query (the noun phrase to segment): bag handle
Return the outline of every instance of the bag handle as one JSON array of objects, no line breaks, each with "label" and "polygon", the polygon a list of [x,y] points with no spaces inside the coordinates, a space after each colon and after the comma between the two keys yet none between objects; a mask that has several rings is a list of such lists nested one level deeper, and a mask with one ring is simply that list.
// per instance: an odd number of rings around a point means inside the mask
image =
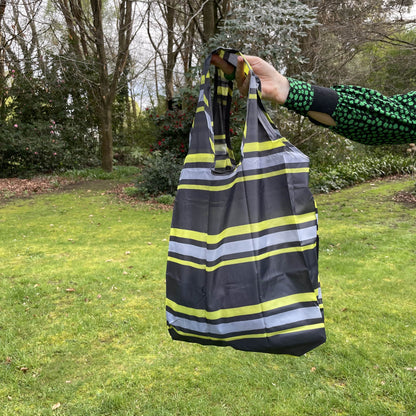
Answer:
[{"label": "bag handle", "polygon": [[[239,50],[220,48],[208,55],[204,62],[200,85],[198,104],[190,136],[189,151],[184,163],[193,165],[188,167],[209,167],[216,173],[222,173],[232,171],[236,165],[231,146],[229,127],[233,87],[233,81],[228,80],[221,69],[215,67],[214,84],[214,90],[213,97],[211,97],[211,58],[213,54],[217,54],[236,68],[238,56],[245,57]],[[249,89],[247,99],[247,108],[242,143],[242,159],[244,155],[244,151],[249,143],[257,143],[257,134],[247,134],[249,126],[256,126],[260,122],[272,138],[279,138],[280,135],[265,111],[261,101],[261,84],[259,79],[254,73],[249,63],[245,60],[245,72],[250,78]]]}]

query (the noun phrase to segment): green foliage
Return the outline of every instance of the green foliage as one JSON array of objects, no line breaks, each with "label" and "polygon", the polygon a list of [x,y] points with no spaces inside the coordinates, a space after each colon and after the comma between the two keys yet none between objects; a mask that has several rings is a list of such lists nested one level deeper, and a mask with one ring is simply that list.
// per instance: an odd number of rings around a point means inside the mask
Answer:
[{"label": "green foliage", "polygon": [[343,163],[335,165],[323,167],[311,170],[310,179],[310,186],[313,191],[318,192],[327,192],[340,189],[372,179],[391,175],[402,174],[410,174],[414,173],[416,169],[415,160],[409,157],[405,157],[393,154],[386,154],[380,157],[366,155],[358,160],[347,160]]},{"label": "green foliage", "polygon": [[172,109],[165,110],[161,110],[155,107],[146,109],[146,116],[149,122],[153,124],[153,131],[155,135],[149,151],[169,152],[177,157],[184,158],[188,150],[189,134],[192,124],[196,108],[197,100],[195,93],[193,91],[185,90],[176,99]]},{"label": "green foliage", "polygon": [[64,176],[73,179],[86,179],[90,180],[95,179],[108,180],[125,181],[129,181],[133,179],[140,171],[139,167],[133,166],[115,166],[112,172],[107,172],[100,168],[87,168],[75,170],[69,170],[64,173]]},{"label": "green foliage", "polygon": [[231,12],[224,21],[220,33],[209,42],[214,48],[219,45],[240,50],[247,55],[258,55],[280,68],[291,65],[295,62],[300,63],[304,61],[301,49],[301,39],[317,24],[316,17],[316,9],[298,0],[285,1],[281,0],[276,1],[264,0],[245,0],[234,2]]},{"label": "green foliage", "polygon": [[62,139],[61,131],[61,127],[53,122],[44,122],[40,121],[33,124],[15,124],[12,126],[9,124],[5,124],[0,127],[0,136],[2,139],[0,142],[0,169],[1,175],[5,177],[38,172],[42,173],[60,170],[74,166],[75,155],[71,153],[66,144]]},{"label": "green foliage", "polygon": [[7,82],[8,87],[0,91],[2,105],[0,114],[2,130],[0,146],[0,158],[3,175],[17,175],[27,172],[47,172],[63,169],[97,164],[98,142],[94,120],[90,112],[84,88],[79,80],[74,77],[69,68],[63,68],[51,59],[44,63],[48,68],[44,74],[40,70],[36,76],[30,72],[21,72],[17,69],[13,71]]},{"label": "green foliage", "polygon": [[167,205],[173,205],[175,198],[174,196],[169,194],[164,194],[166,195],[161,195],[156,198],[156,201],[159,203]]},{"label": "green foliage", "polygon": [[137,187],[141,195],[146,196],[154,196],[162,194],[167,194],[174,195],[179,181],[180,174],[183,164],[183,159],[179,157],[175,154],[168,151],[162,152],[158,151],[154,151],[145,161],[140,175],[137,182]]},{"label": "green foliage", "polygon": [[414,50],[416,43],[416,30],[412,27],[405,30],[391,35],[391,43],[371,43],[366,45],[361,53],[356,58],[353,68],[355,76],[361,76],[360,82],[366,86],[378,90],[387,95],[403,94],[409,91],[414,91],[416,87],[416,69],[414,63]]}]

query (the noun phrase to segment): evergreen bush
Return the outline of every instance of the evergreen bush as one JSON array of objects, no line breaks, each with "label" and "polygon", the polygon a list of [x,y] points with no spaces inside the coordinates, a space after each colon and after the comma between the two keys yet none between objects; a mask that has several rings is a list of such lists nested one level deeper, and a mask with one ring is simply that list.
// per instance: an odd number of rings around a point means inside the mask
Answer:
[{"label": "evergreen bush", "polygon": [[143,168],[137,182],[137,187],[140,195],[146,197],[164,194],[174,195],[179,181],[180,174],[183,164],[183,159],[171,152],[167,151],[166,152],[154,151],[144,162]]}]

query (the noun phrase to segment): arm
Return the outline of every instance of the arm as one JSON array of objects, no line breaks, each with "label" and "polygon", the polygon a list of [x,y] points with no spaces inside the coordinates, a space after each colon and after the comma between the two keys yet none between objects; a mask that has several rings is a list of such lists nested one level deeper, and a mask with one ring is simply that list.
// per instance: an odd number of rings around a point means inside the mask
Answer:
[{"label": "arm", "polygon": [[[301,81],[289,79],[290,89],[284,106],[310,118],[314,123],[326,126],[335,132],[352,140],[367,144],[390,144],[409,143],[416,140],[416,92],[412,92],[405,95],[387,97],[374,90],[352,86],[335,86],[331,88],[317,87]],[[317,112],[327,114],[334,120],[335,124],[325,123],[313,115]]]},{"label": "arm", "polygon": [[[388,144],[409,143],[416,140],[416,92],[392,97],[386,97],[376,91],[359,87],[349,86],[337,86],[330,88],[314,86],[304,82],[285,77],[277,72],[272,66],[258,57],[245,56],[256,75],[260,78],[262,87],[262,95],[264,99],[273,101],[309,118],[314,123],[328,128],[337,133],[352,140],[367,144]],[[243,94],[247,94],[248,81],[244,73],[244,60],[239,57],[236,73],[236,79],[238,87]],[[213,64],[221,67],[225,73],[233,73],[234,67],[219,58],[213,57]]]}]

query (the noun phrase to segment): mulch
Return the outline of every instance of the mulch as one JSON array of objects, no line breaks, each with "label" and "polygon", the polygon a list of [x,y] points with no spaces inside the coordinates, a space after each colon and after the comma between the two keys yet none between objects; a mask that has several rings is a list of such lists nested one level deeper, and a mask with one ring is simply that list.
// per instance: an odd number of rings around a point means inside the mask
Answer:
[{"label": "mulch", "polygon": [[32,195],[47,193],[55,191],[67,185],[74,183],[76,181],[61,177],[36,177],[31,179],[9,178],[4,178],[0,179],[0,201],[9,200],[13,198],[20,198],[34,196]]},{"label": "mulch", "polygon": [[416,207],[416,193],[412,192],[400,191],[395,194],[392,199],[396,202],[401,203],[403,203],[412,207]]},{"label": "mulch", "polygon": [[145,205],[154,209],[167,210],[171,209],[170,205],[163,204],[151,199],[144,201],[131,196],[124,192],[124,188],[134,186],[134,184],[121,184],[106,180],[73,180],[61,177],[34,177],[36,178],[26,179],[14,178],[0,179],[0,204],[14,199],[31,197],[35,195],[61,191],[64,190],[73,190],[82,189],[100,191],[106,194],[113,195],[119,201],[135,206],[141,206]]}]

